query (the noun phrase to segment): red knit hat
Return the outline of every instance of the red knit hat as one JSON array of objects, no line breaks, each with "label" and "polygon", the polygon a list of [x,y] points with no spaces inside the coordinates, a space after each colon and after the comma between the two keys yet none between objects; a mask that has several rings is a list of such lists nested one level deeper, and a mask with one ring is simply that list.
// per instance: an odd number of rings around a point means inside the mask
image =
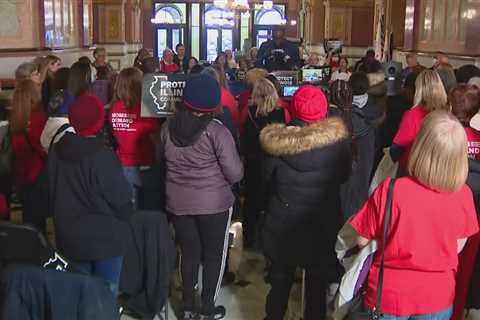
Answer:
[{"label": "red knit hat", "polygon": [[326,118],[328,110],[328,102],[326,96],[320,88],[310,85],[306,85],[298,89],[292,99],[291,108],[294,117],[307,123],[311,123],[320,121]]},{"label": "red knit hat", "polygon": [[101,101],[98,97],[92,95],[84,94],[76,99],[69,110],[69,117],[70,123],[78,134],[85,137],[88,136],[93,136],[99,133],[104,126],[105,116],[105,112],[104,107]]}]

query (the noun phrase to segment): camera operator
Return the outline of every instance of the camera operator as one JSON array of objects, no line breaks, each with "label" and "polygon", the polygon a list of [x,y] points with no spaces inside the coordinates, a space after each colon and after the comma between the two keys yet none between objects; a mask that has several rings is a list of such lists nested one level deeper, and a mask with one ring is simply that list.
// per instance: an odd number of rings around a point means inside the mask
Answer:
[{"label": "camera operator", "polygon": [[280,70],[291,70],[296,69],[300,66],[299,46],[285,38],[285,27],[278,27],[273,32],[273,39],[265,42],[261,46],[258,52],[257,58],[256,67],[267,69],[270,72]]}]

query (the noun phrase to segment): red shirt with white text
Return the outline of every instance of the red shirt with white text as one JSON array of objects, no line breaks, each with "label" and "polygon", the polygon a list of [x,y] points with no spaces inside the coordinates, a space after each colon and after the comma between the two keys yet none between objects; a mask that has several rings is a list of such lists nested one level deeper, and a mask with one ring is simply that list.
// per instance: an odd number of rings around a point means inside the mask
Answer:
[{"label": "red shirt with white text", "polygon": [[112,106],[109,118],[118,146],[117,153],[121,162],[122,166],[126,167],[143,166],[149,166],[153,164],[155,160],[155,149],[151,135],[157,131],[159,127],[156,119],[152,118],[142,118],[140,114],[141,110],[141,105],[140,103],[132,108],[127,108],[122,101],[118,101]]}]

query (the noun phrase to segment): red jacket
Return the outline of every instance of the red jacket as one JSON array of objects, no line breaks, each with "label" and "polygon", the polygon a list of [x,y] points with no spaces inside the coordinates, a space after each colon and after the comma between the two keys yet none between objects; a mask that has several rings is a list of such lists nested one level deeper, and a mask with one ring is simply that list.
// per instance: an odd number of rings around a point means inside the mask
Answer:
[{"label": "red jacket", "polygon": [[45,125],[47,118],[45,114],[41,111],[33,111],[30,116],[30,121],[26,133],[17,133],[12,135],[12,146],[14,158],[14,173],[15,183],[18,185],[26,185],[35,183],[38,177],[43,170],[45,165],[47,156],[40,142],[40,137]]},{"label": "red jacket", "polygon": [[118,146],[117,154],[123,167],[148,166],[153,164],[155,160],[155,148],[151,138],[151,134],[157,131],[159,126],[155,118],[142,118],[140,114],[141,107],[140,103],[131,109],[127,108],[122,101],[117,101],[112,106],[109,118]]},{"label": "red jacket", "polygon": [[285,124],[287,124],[287,125],[293,120],[291,114],[290,108],[291,106],[289,101],[283,99],[279,99],[278,105],[283,109],[284,109],[285,119]]},{"label": "red jacket", "polygon": [[170,64],[166,64],[165,61],[161,61],[160,64],[160,73],[168,74],[175,73],[180,71],[180,69],[178,65],[174,63]]},{"label": "red jacket", "polygon": [[239,129],[240,134],[243,134],[245,128],[245,124],[247,120],[248,116],[248,111],[250,100],[252,94],[252,90],[247,90],[243,92],[242,92],[239,97],[239,110],[240,114]]},{"label": "red jacket", "polygon": [[242,92],[239,97],[239,109],[241,113],[246,109],[248,109],[249,103],[250,97],[251,99],[252,91],[250,90],[245,90],[247,91]]},{"label": "red jacket", "polygon": [[230,91],[222,87],[221,90],[221,102],[222,106],[227,108],[230,112],[232,117],[233,122],[237,129],[241,128],[240,127],[240,112],[238,106],[238,104],[235,98],[230,92]]},{"label": "red jacket", "polygon": [[7,217],[8,219],[8,215],[9,209],[8,211],[8,206],[5,195],[1,193],[0,194],[0,217]]}]

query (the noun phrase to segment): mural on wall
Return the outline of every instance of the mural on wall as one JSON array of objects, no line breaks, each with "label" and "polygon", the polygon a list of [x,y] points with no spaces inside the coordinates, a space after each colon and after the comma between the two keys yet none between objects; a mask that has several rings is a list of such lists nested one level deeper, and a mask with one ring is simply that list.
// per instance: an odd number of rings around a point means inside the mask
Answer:
[{"label": "mural on wall", "polygon": [[19,29],[19,22],[17,14],[17,10],[16,1],[10,0],[0,1],[0,21],[3,23],[0,23],[0,37],[7,36],[14,36],[18,33]]},{"label": "mural on wall", "polygon": [[25,0],[21,1],[15,0],[1,0],[0,3],[0,27],[0,49],[25,48],[34,48],[39,46],[39,41],[38,34],[31,31],[35,29],[35,24],[36,20],[33,13],[38,12],[37,3],[38,5],[38,0]]}]

